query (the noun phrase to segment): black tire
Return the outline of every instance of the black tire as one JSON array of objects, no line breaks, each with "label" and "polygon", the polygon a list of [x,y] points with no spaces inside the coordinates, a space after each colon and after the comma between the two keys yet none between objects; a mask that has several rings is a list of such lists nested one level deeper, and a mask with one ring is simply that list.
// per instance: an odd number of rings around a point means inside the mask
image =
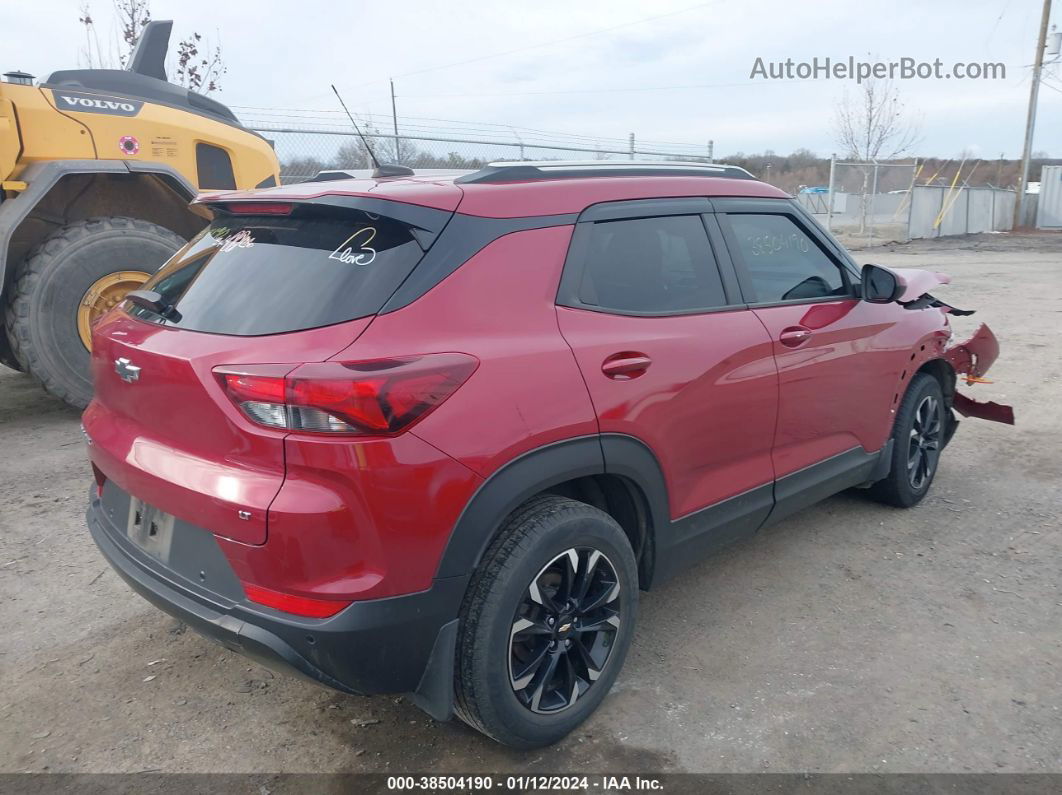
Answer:
[{"label": "black tire", "polygon": [[81,340],[77,326],[78,306],[88,290],[96,281],[111,273],[126,270],[156,271],[185,242],[180,236],[158,225],[126,217],[89,218],[59,229],[34,248],[20,266],[10,290],[5,315],[7,336],[16,359],[49,393],[77,408],[86,407],[92,395],[88,352]]},{"label": "black tire", "polygon": [[18,372],[23,372],[24,369],[15,357],[13,352],[7,342],[6,333],[6,329],[0,327],[0,364]]},{"label": "black tire", "polygon": [[920,502],[928,492],[937,471],[947,425],[947,413],[940,384],[933,376],[920,372],[913,377],[900,404],[892,433],[893,445],[890,474],[870,488],[871,496],[884,503],[903,508],[909,508]]},{"label": "black tire", "polygon": [[[552,744],[567,735],[596,709],[614,682],[622,666],[633,635],[638,599],[637,565],[629,541],[620,526],[609,515],[589,505],[566,498],[548,495],[530,499],[509,517],[472,578],[462,609],[455,673],[456,712],[467,724],[505,745],[526,749]],[[518,692],[509,659],[516,643],[514,629],[533,582],[540,583],[548,567],[570,555],[569,549],[582,556],[578,572],[590,571],[596,578],[589,592],[603,594],[596,598],[615,615],[602,622],[600,612],[593,613],[594,618],[558,619],[555,626],[566,634],[534,636],[532,642],[554,643],[559,650],[542,652],[548,662],[534,675],[546,679],[551,657],[560,657],[551,696],[571,703],[551,712],[541,712],[545,702],[537,702],[536,709],[522,699],[532,690],[543,696],[533,683]],[[570,651],[573,662],[566,672],[574,677],[579,658],[585,660],[582,643],[590,644],[597,655],[605,654],[596,673],[574,681],[573,698],[559,695],[574,679],[565,679],[561,667]],[[562,584],[555,591],[544,585],[548,603],[562,595]],[[614,622],[618,626],[598,633],[584,627]],[[610,570],[615,574],[615,584],[608,579]],[[580,582],[574,570],[573,582]],[[548,619],[540,618],[543,628]]]}]

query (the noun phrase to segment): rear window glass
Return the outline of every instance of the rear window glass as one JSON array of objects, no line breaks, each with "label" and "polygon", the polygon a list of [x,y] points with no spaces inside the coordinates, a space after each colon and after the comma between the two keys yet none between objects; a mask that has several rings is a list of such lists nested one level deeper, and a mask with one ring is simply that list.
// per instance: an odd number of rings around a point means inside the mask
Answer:
[{"label": "rear window glass", "polygon": [[219,216],[141,288],[160,293],[166,317],[142,306],[129,306],[129,314],[150,321],[190,330],[233,335],[264,335],[327,326],[376,313],[422,257],[423,251],[406,223],[364,211],[304,206],[290,216]]}]

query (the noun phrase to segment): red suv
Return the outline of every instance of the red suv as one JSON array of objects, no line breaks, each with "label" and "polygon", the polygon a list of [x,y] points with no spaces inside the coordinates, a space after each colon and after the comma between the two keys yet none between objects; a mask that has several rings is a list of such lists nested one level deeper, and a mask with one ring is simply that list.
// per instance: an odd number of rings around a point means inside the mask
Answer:
[{"label": "red suv", "polygon": [[83,416],[96,482],[87,516],[93,538],[115,569],[145,598],[228,648],[347,693],[405,693],[436,719],[459,717],[502,743],[526,748],[554,742],[595,710],[620,672],[635,626],[638,594],[709,551],[845,488],[861,486],[893,505],[912,506],[926,494],[956,423],[952,411],[1010,422],[1008,407],[977,403],[955,392],[957,376],[981,377],[999,351],[985,326],[970,342],[949,348],[949,307],[928,294],[944,275],[858,266],[791,197],[732,166],[595,162],[498,164],[455,178],[396,176],[328,181],[202,198],[213,222],[145,285],[96,325],[93,343],[95,398]]}]

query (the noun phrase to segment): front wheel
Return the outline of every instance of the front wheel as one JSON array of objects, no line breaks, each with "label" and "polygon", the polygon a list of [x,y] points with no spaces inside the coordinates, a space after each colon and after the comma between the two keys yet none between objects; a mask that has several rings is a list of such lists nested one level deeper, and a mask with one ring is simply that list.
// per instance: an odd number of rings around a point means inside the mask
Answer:
[{"label": "front wheel", "polygon": [[625,659],[635,625],[638,598],[637,565],[627,536],[611,516],[593,507],[567,498],[546,495],[530,499],[508,519],[473,579],[462,609],[455,684],[457,713],[466,723],[502,743],[517,748],[533,748],[557,742],[595,711],[613,684]]},{"label": "front wheel", "polygon": [[945,438],[947,411],[940,384],[935,378],[925,373],[919,373],[914,376],[900,405],[894,425],[891,469],[888,477],[871,486],[871,494],[878,500],[897,507],[911,507],[921,501],[928,492],[936,473]]}]

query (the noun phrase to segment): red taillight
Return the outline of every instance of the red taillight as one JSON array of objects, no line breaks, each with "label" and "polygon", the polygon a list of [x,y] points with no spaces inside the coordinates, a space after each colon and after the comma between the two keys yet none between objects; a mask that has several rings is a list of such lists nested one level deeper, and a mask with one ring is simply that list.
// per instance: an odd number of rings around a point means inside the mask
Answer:
[{"label": "red taillight", "polygon": [[239,215],[290,215],[293,209],[293,204],[289,203],[267,202],[227,202],[216,205],[221,209],[230,214]]},{"label": "red taillight", "polygon": [[290,614],[314,618],[325,618],[333,616],[352,603],[348,601],[329,600],[303,597],[276,591],[248,583],[243,583],[245,594],[250,601]]},{"label": "red taillight", "polygon": [[224,375],[224,383],[230,395],[239,402],[248,401],[262,401],[274,403],[285,403],[285,381],[284,377],[230,373]]},{"label": "red taillight", "polygon": [[301,432],[356,435],[392,435],[400,432],[422,418],[439,405],[469,378],[479,364],[475,358],[464,354],[447,353],[360,362],[326,362],[305,364],[297,367],[272,365],[215,368],[215,372],[229,396],[251,420],[263,425]]}]

